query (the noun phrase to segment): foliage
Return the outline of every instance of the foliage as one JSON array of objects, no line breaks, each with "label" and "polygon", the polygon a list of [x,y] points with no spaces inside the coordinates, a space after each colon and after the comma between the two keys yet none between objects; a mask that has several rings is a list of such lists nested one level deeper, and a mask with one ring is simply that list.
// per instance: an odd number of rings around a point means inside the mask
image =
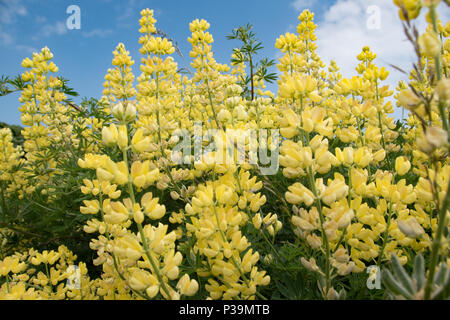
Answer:
[{"label": "foliage", "polygon": [[21,133],[21,132],[23,129],[21,126],[17,125],[9,125],[3,122],[0,122],[0,129],[7,128],[8,128],[11,130],[12,136],[12,141],[15,147],[16,146],[22,146],[24,142],[24,139]]},{"label": "foliage", "polygon": [[277,78],[275,73],[268,73],[268,68],[274,65],[275,61],[272,59],[264,58],[257,62],[255,57],[261,49],[263,49],[262,43],[256,38],[256,34],[252,31],[253,25],[248,24],[232,30],[231,34],[226,36],[228,40],[240,40],[242,43],[242,47],[234,49],[231,61],[232,66],[249,64],[250,73],[247,77],[243,71],[239,78],[240,79],[238,83],[242,86],[243,90],[242,95],[253,100],[255,96],[255,88],[260,83],[261,88],[264,88],[264,82],[273,83]]}]

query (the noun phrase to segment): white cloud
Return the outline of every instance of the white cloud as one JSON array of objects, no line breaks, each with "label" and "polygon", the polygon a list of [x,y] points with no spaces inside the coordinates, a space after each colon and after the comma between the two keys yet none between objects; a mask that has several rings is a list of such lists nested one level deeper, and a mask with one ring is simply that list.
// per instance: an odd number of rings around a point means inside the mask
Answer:
[{"label": "white cloud", "polygon": [[113,31],[109,29],[105,30],[101,29],[96,29],[86,32],[83,33],[83,36],[87,38],[94,37],[100,37],[102,38],[107,36],[111,34],[112,34]]},{"label": "white cloud", "polygon": [[15,27],[18,23],[18,19],[24,19],[24,17],[28,15],[28,11],[21,0],[0,0],[0,46],[5,46],[12,48],[20,52],[32,53],[35,49],[29,46],[17,44],[16,37],[17,33]]},{"label": "white cloud", "polygon": [[[396,65],[407,71],[411,69],[412,63],[416,59],[411,44],[407,41],[398,12],[398,8],[394,5],[392,0],[339,0],[327,9],[321,21],[317,22],[318,53],[327,64],[334,58],[344,76],[349,77],[356,74],[355,68],[358,63],[356,55],[361,52],[363,46],[367,45],[378,55],[374,62],[380,66],[384,66],[391,71],[387,81],[394,88],[399,80],[406,79],[404,75],[387,64]],[[424,10],[415,22],[420,33],[425,30],[426,24],[424,16],[426,10]],[[374,12],[379,13],[379,29],[369,27],[374,20],[369,20],[368,28],[368,18],[378,18],[373,16]],[[441,19],[445,22],[449,17],[449,12],[444,9],[438,11],[447,15]],[[376,6],[375,11],[367,10],[372,6]]]},{"label": "white cloud", "polygon": [[47,20],[48,19],[44,16],[36,16],[35,19],[36,22],[40,24],[45,23]]},{"label": "white cloud", "polygon": [[[137,14],[143,9],[148,8],[148,3],[144,0],[129,0],[124,4],[120,3],[115,6],[115,10],[120,13],[119,14],[116,19],[117,23],[120,27],[124,27],[129,28],[134,25],[134,19]],[[158,8],[153,8],[154,12],[154,17],[158,17],[162,14],[162,10]],[[104,0],[107,1],[109,0]],[[310,1],[312,0],[307,0]]]},{"label": "white cloud", "polygon": [[13,39],[11,35],[10,34],[6,32],[0,31],[0,44],[7,45],[11,45],[9,44],[13,43]]},{"label": "white cloud", "polygon": [[67,30],[65,22],[61,21],[57,21],[56,23],[52,24],[47,24],[43,26],[41,32],[44,37],[48,37],[55,34],[58,35],[62,35],[68,32],[67,31]]},{"label": "white cloud", "polygon": [[17,50],[26,53],[28,55],[30,55],[35,52],[39,52],[40,51],[36,48],[31,46],[23,45],[16,45],[15,48]]},{"label": "white cloud", "polygon": [[301,11],[308,8],[310,9],[316,2],[316,0],[295,0],[295,1],[291,3],[291,6],[295,8],[296,11]]},{"label": "white cloud", "polygon": [[1,0],[0,3],[0,23],[1,25],[6,24],[10,24],[16,20],[14,19],[18,16],[23,16],[27,15],[27,11],[25,7],[26,6],[23,6],[20,0]]},{"label": "white cloud", "polygon": [[137,0],[128,0],[125,5],[121,4],[118,4],[115,9],[121,13],[117,16],[117,22],[121,24],[122,26],[126,26],[128,27],[132,25],[130,20],[132,20],[135,13],[138,12],[140,5]]}]

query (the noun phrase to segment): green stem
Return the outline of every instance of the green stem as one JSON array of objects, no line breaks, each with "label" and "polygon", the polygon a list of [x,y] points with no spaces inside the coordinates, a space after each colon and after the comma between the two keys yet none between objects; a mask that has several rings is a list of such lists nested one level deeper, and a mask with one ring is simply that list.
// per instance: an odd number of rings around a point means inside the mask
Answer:
[{"label": "green stem", "polygon": [[[281,256],[278,252],[273,246],[271,241],[267,238],[267,235],[263,232],[265,231],[261,231],[261,233],[264,239],[271,249],[278,257],[280,260],[281,262]],[[237,179],[240,194],[244,195],[243,194],[243,190],[241,185],[238,171],[236,169],[235,175],[236,181]],[[246,206],[245,211],[250,221],[251,221],[252,217],[252,216],[248,209],[248,206]]]},{"label": "green stem", "polygon": [[251,90],[251,99],[253,102],[254,98],[254,82],[253,75],[254,77],[253,70],[254,66],[253,65],[251,53],[249,53],[250,72]]},{"label": "green stem", "polygon": [[[157,277],[162,289],[166,293],[168,300],[171,297],[170,292],[167,287],[162,277],[159,269],[150,253],[146,237],[145,237],[141,223],[137,223],[138,228],[141,239],[144,249],[144,251]],[[123,152],[123,160],[127,167],[128,183],[128,192],[130,196],[132,203],[133,209],[136,202],[131,177],[129,173],[127,152],[126,148]]]},{"label": "green stem", "polygon": [[211,90],[209,84],[209,80],[210,79],[206,78],[206,82],[207,86],[208,96],[211,107],[213,113],[214,121],[215,121],[218,128],[222,129],[222,125],[221,124],[217,119],[217,117],[216,112],[214,108],[214,104],[212,98]]},{"label": "green stem", "polygon": [[53,292],[53,286],[52,284],[50,275],[48,267],[48,263],[45,263],[45,267],[46,273],[48,280],[51,292]]},{"label": "green stem", "polygon": [[389,168],[393,169],[392,168],[388,153],[387,153],[385,140],[384,137],[383,129],[382,118],[381,111],[378,111],[378,117],[380,129],[381,136],[381,140],[383,148],[386,152],[386,158],[385,158],[389,167]]},{"label": "green stem", "polygon": [[325,245],[326,263],[325,267],[326,287],[326,294],[331,287],[331,271],[330,260],[331,254],[330,247],[327,235],[324,227],[325,221],[325,217],[322,210],[321,201],[319,197],[316,189],[314,176],[311,166],[307,170],[311,189],[314,195],[317,209],[318,209],[321,227],[322,238]]},{"label": "green stem", "polygon": [[7,293],[10,293],[10,285],[9,278],[9,274],[6,274],[6,279],[7,289]]},{"label": "green stem", "polygon": [[386,246],[389,234],[389,229],[391,221],[392,213],[392,202],[390,202],[389,205],[388,218],[386,224],[386,229],[383,236],[383,242],[381,247],[379,253],[378,259],[377,266],[380,266],[383,258],[384,252],[384,250]]},{"label": "green stem", "polygon": [[424,295],[425,300],[430,299],[431,291],[435,273],[439,258],[439,250],[441,246],[441,240],[446,223],[446,217],[448,209],[450,206],[450,180],[448,186],[446,197],[444,198],[443,203],[440,209],[438,224],[437,229],[432,245],[431,261],[429,269],[429,272],[425,289],[425,297]]},{"label": "green stem", "polygon": [[[445,113],[444,103],[440,100],[438,105],[440,114],[443,124],[444,129],[449,133],[450,133],[446,114]],[[436,9],[434,5],[431,5],[429,10],[430,16],[432,23],[434,32],[438,35],[437,18]],[[434,57],[436,72],[436,77],[439,82],[442,78],[441,67],[440,53],[439,53]]]},{"label": "green stem", "polygon": [[[158,137],[160,148],[161,156],[165,159],[167,159],[162,141],[162,137],[160,119],[160,114],[159,83],[159,72],[157,72],[156,75],[156,88],[157,108],[158,108],[156,114],[157,118],[158,132]],[[164,169],[172,183],[177,190],[177,191],[181,198],[182,194],[181,190],[179,187],[175,182],[173,177],[168,167],[169,166],[164,166]],[[186,199],[190,204],[190,200],[186,198]]]},{"label": "green stem", "polygon": [[[100,211],[102,219],[102,220],[105,224],[105,233],[109,243],[110,241],[111,243],[111,236],[109,232],[108,225],[104,220],[104,214],[102,206],[103,202],[103,196],[102,191],[101,189],[99,194],[100,204]],[[111,252],[111,256],[113,260],[114,269],[115,269],[120,278],[124,281],[126,281],[125,277],[123,276],[119,270],[119,266],[115,255],[114,252]],[[150,298],[145,294],[143,294],[135,290],[130,287],[131,291],[135,293],[137,295],[145,299],[150,300]],[[115,295],[115,290],[114,292],[114,297]]]},{"label": "green stem", "polygon": [[[220,221],[217,213],[216,206],[216,200],[214,186],[215,177],[215,173],[214,172],[213,183],[212,181],[213,191],[213,209],[216,220],[217,226],[223,242],[226,243],[228,242],[224,233],[220,226]],[[249,286],[249,281],[245,275],[239,264],[233,255],[231,255],[232,261],[235,267],[239,272],[246,285]],[[257,296],[264,300],[268,299],[262,295],[257,291],[255,292]]]},{"label": "green stem", "polygon": [[[434,281],[434,277],[439,258],[439,251],[441,244],[441,240],[446,223],[446,217],[448,208],[450,205],[450,180],[447,188],[447,192],[440,210],[438,224],[435,236],[432,244],[431,261],[429,269],[429,273],[427,278],[427,282],[425,288],[425,293],[424,297],[426,300],[430,299],[433,281]],[[444,105],[441,100],[438,105],[444,128],[448,133],[450,133],[446,115],[445,112]],[[434,32],[438,33],[436,9],[433,4],[430,8],[430,17],[432,21]],[[435,58],[436,75],[438,82],[442,77],[440,67],[441,67],[440,58],[440,53]]]},{"label": "green stem", "polygon": [[6,218],[8,210],[7,207],[4,194],[3,182],[0,182],[0,188],[1,194],[0,192],[1,197],[1,201],[3,214],[4,222],[6,222]]}]

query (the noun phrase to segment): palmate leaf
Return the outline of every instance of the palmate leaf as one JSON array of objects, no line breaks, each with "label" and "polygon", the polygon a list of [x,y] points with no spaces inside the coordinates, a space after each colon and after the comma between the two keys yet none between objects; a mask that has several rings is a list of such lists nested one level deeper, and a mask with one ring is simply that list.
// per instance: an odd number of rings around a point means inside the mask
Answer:
[{"label": "palmate leaf", "polygon": [[255,53],[260,50],[264,48],[265,47],[263,47],[261,42],[259,42],[254,45],[249,47],[249,51],[253,52],[254,53]]},{"label": "palmate leaf", "polygon": [[69,80],[62,77],[63,76],[59,76],[57,77],[61,82],[62,80],[62,84],[60,88],[60,89],[64,94],[76,97],[77,96],[79,96],[78,92],[77,92],[72,88],[68,86],[67,87],[67,82],[68,84]]},{"label": "palmate leaf", "polygon": [[13,86],[14,90],[12,91],[19,91],[23,90],[26,86],[26,85],[21,76],[22,75],[17,75],[15,78],[11,79],[8,80],[8,83]]},{"label": "palmate leaf", "polygon": [[2,75],[0,79],[0,96],[5,96],[11,93],[16,92],[22,90],[25,86],[25,85],[20,75],[19,75],[12,79],[8,76]]},{"label": "palmate leaf", "polygon": [[261,65],[258,69],[256,73],[257,77],[258,75],[259,80],[263,80],[267,82],[272,83],[277,80],[277,76],[276,73],[268,73],[268,70],[266,66],[265,65]]},{"label": "palmate leaf", "polygon": [[277,80],[278,77],[277,77],[276,73],[271,73],[266,75],[265,74],[264,80],[267,82],[272,83]]},{"label": "palmate leaf", "polygon": [[12,92],[8,86],[9,77],[7,76],[2,75],[0,79],[0,96],[4,96]]}]

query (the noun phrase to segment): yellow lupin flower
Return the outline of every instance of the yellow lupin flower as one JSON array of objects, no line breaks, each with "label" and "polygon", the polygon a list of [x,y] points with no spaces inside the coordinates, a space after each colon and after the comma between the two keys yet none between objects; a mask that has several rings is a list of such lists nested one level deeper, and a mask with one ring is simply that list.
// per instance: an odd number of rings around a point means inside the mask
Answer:
[{"label": "yellow lupin flower", "polygon": [[180,292],[182,295],[191,296],[195,295],[197,292],[199,287],[198,282],[194,279],[190,279],[188,274],[184,274],[180,279],[177,284],[177,288]]},{"label": "yellow lupin flower", "polygon": [[118,132],[117,127],[113,124],[108,127],[104,127],[102,130],[102,139],[103,143],[107,146],[113,146],[117,143],[118,139]]},{"label": "yellow lupin flower", "polygon": [[141,203],[145,214],[150,218],[154,220],[161,219],[164,215],[166,211],[165,206],[158,203],[159,199],[160,198],[153,198],[152,192],[148,192],[142,196]]},{"label": "yellow lupin flower", "polygon": [[438,35],[435,32],[431,31],[427,31],[419,37],[418,42],[419,45],[422,53],[427,56],[432,57],[434,57],[439,54],[439,53],[441,49],[441,42]]},{"label": "yellow lupin flower", "polygon": [[398,157],[397,156],[395,163],[395,169],[399,175],[404,175],[410,170],[411,166],[410,162],[404,157],[402,156]]}]

